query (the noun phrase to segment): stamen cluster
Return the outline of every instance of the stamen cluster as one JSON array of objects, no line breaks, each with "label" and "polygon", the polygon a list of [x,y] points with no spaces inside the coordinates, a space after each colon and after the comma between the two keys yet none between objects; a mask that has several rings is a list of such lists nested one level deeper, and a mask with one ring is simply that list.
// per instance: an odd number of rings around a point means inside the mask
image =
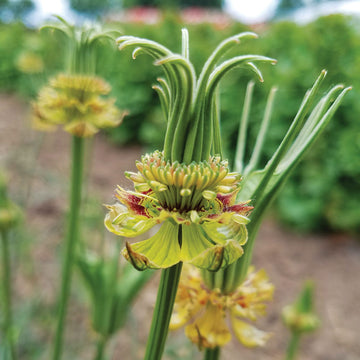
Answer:
[{"label": "stamen cluster", "polygon": [[177,211],[181,213],[193,210],[200,211],[209,211],[213,209],[215,199],[235,192],[240,187],[241,175],[237,173],[229,173],[228,162],[216,156],[210,157],[208,161],[202,161],[197,163],[193,162],[190,165],[182,164],[176,161],[172,163],[164,158],[163,152],[155,151],[154,153],[144,155],[141,160],[136,164],[139,172],[135,173],[129,172],[125,175],[135,183],[135,190],[144,192],[153,191],[161,206],[170,211]]}]

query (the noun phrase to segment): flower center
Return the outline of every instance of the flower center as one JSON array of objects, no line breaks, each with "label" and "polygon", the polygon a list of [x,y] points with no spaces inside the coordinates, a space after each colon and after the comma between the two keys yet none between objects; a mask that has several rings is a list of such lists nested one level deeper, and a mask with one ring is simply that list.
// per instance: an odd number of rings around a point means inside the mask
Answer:
[{"label": "flower center", "polygon": [[176,211],[181,213],[188,212],[193,210],[203,212],[217,212],[218,204],[217,198],[234,192],[240,187],[241,175],[237,173],[230,173],[228,167],[227,161],[221,159],[217,156],[210,157],[208,161],[202,161],[197,163],[193,162],[189,165],[182,164],[178,162],[174,162],[166,161],[162,152],[156,150],[154,153],[144,155],[141,160],[136,164],[139,172],[135,173],[129,172],[125,175],[135,183],[135,190],[142,192],[153,191],[161,206],[165,209],[171,211]]}]

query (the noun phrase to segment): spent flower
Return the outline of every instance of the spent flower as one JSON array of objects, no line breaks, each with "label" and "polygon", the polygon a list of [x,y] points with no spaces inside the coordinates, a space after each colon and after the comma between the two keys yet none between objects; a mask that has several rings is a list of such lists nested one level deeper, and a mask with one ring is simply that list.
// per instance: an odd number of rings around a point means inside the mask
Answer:
[{"label": "spent flower", "polygon": [[223,293],[220,288],[209,288],[202,278],[198,269],[189,266],[184,268],[180,281],[170,325],[171,329],[175,330],[189,323],[185,328],[185,335],[200,348],[214,348],[223,346],[231,340],[229,321],[236,337],[245,347],[264,346],[270,334],[258,329],[248,322],[254,321],[260,316],[266,315],[266,302],[272,299],[274,288],[268,279],[266,272],[262,270],[256,272],[251,266],[244,282],[231,293]]}]

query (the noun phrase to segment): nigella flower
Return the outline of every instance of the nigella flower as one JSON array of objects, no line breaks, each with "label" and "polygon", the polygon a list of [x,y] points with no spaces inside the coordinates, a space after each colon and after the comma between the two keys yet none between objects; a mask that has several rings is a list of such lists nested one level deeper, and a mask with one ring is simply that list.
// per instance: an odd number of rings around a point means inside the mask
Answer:
[{"label": "nigella flower", "polygon": [[212,157],[207,161],[193,162],[189,165],[166,161],[162,152],[157,151],[146,155],[137,163],[138,173],[127,173],[127,177],[134,182],[135,191],[127,191],[118,186],[116,197],[120,201],[116,204],[107,206],[110,210],[105,219],[105,225],[112,232],[120,236],[133,237],[144,233],[157,224],[162,223],[158,232],[149,239],[132,244],[128,243],[123,251],[124,256],[138,269],[153,268],[166,268],[181,262],[189,262],[201,268],[215,271],[232,263],[243,254],[242,246],[247,241],[247,231],[245,226],[248,221],[247,215],[252,208],[247,202],[235,204],[235,198],[240,186],[241,176],[237,173],[229,173],[227,162],[217,157]]},{"label": "nigella flower", "polygon": [[93,135],[103,128],[114,127],[120,124],[125,113],[119,111],[115,105],[115,100],[103,97],[108,94],[111,88],[109,84],[97,76],[78,74],[60,74],[50,80],[49,84],[42,89],[38,95],[38,99],[33,105],[34,111],[33,118],[34,126],[41,130],[50,130],[56,128],[57,125],[63,125],[65,131],[80,137],[87,137]]},{"label": "nigella flower", "polygon": [[270,334],[258,329],[248,322],[255,321],[257,317],[265,314],[266,306],[264,302],[271,300],[274,288],[268,279],[266,272],[262,270],[255,272],[253,267],[250,267],[245,281],[232,292],[224,295],[219,288],[209,289],[202,279],[199,270],[190,266],[183,270],[175,302],[174,311],[171,319],[170,328],[175,330],[189,323],[185,328],[185,333],[190,340],[201,348],[212,348],[224,346],[232,339],[227,319],[231,324],[232,330],[239,341],[247,347],[264,346]]},{"label": "nigella flower", "polygon": [[123,36],[117,39],[120,49],[134,46],[133,57],[143,53],[154,57],[156,65],[163,67],[166,78],[158,78],[158,85],[153,87],[158,93],[167,123],[163,151],[144,156],[137,164],[139,172],[126,174],[135,183],[135,191],[127,191],[119,187],[116,195],[119,203],[108,207],[110,211],[106,217],[105,224],[109,230],[121,236],[133,237],[144,233],[155,225],[161,223],[161,227],[156,234],[149,239],[132,244],[128,243],[122,254],[138,269],[153,268],[169,268],[178,263],[189,262],[201,268],[216,271],[234,262],[243,254],[242,245],[247,241],[247,215],[252,208],[246,200],[236,205],[236,196],[240,187],[241,174],[229,172],[227,161],[223,160],[222,153],[218,105],[215,94],[222,77],[235,67],[247,68],[253,71],[262,79],[260,71],[254,63],[259,62],[274,62],[274,60],[260,55],[247,55],[234,57],[225,61],[220,61],[225,53],[243,39],[257,37],[252,33],[239,34],[221,42],[206,62],[198,78],[190,60],[188,31],[182,29],[182,54],[175,54],[160,44],[150,40],[129,36]]}]

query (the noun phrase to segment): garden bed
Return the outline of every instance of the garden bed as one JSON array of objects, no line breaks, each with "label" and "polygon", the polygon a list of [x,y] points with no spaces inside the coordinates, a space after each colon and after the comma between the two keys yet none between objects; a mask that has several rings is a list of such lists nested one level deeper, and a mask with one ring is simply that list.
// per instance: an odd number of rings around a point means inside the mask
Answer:
[{"label": "garden bed", "polygon": [[[16,305],[15,320],[20,330],[21,359],[48,359],[49,353],[43,349],[50,346],[54,329],[53,316],[60,277],[59,255],[61,245],[69,182],[70,139],[67,133],[60,132],[40,134],[29,128],[29,106],[12,95],[1,94],[0,99],[0,167],[6,168],[10,181],[10,194],[25,207],[25,223],[19,239],[14,239],[11,249],[14,255],[14,294]],[[316,283],[316,306],[322,322],[321,328],[302,342],[300,359],[323,360],[355,360],[360,358],[360,345],[358,339],[360,328],[360,313],[359,308],[360,288],[357,276],[360,272],[360,243],[357,239],[340,234],[322,235],[302,235],[280,228],[270,217],[261,228],[255,250],[254,262],[257,267],[266,269],[276,288],[274,300],[268,307],[268,316],[259,322],[259,328],[274,333],[266,348],[248,351],[234,341],[224,349],[224,359],[233,359],[234,352],[240,358],[246,360],[282,359],[289,335],[280,321],[280,313],[283,306],[293,301],[300,290],[303,281],[311,277]],[[105,212],[101,204],[113,202],[112,194],[116,184],[129,185],[122,173],[126,170],[135,170],[135,161],[143,151],[138,147],[121,148],[109,144],[103,136],[98,135],[88,150],[93,156],[91,168],[87,170],[89,185],[86,193],[92,204],[92,212],[96,220]],[[140,359],[145,343],[156,293],[156,275],[136,301],[128,324],[113,341],[114,359],[129,360]],[[66,359],[88,360],[93,357],[93,349],[88,343],[95,338],[88,321],[86,299],[79,283],[79,279],[75,277],[74,288],[68,319]],[[169,346],[176,341],[183,344],[181,359],[191,359],[188,346],[178,330],[169,340]],[[104,231],[100,221],[100,228],[93,232],[94,240],[90,236],[86,240],[93,248]],[[113,236],[105,233],[106,241],[114,241]],[[90,230],[85,235],[92,235]]]}]

